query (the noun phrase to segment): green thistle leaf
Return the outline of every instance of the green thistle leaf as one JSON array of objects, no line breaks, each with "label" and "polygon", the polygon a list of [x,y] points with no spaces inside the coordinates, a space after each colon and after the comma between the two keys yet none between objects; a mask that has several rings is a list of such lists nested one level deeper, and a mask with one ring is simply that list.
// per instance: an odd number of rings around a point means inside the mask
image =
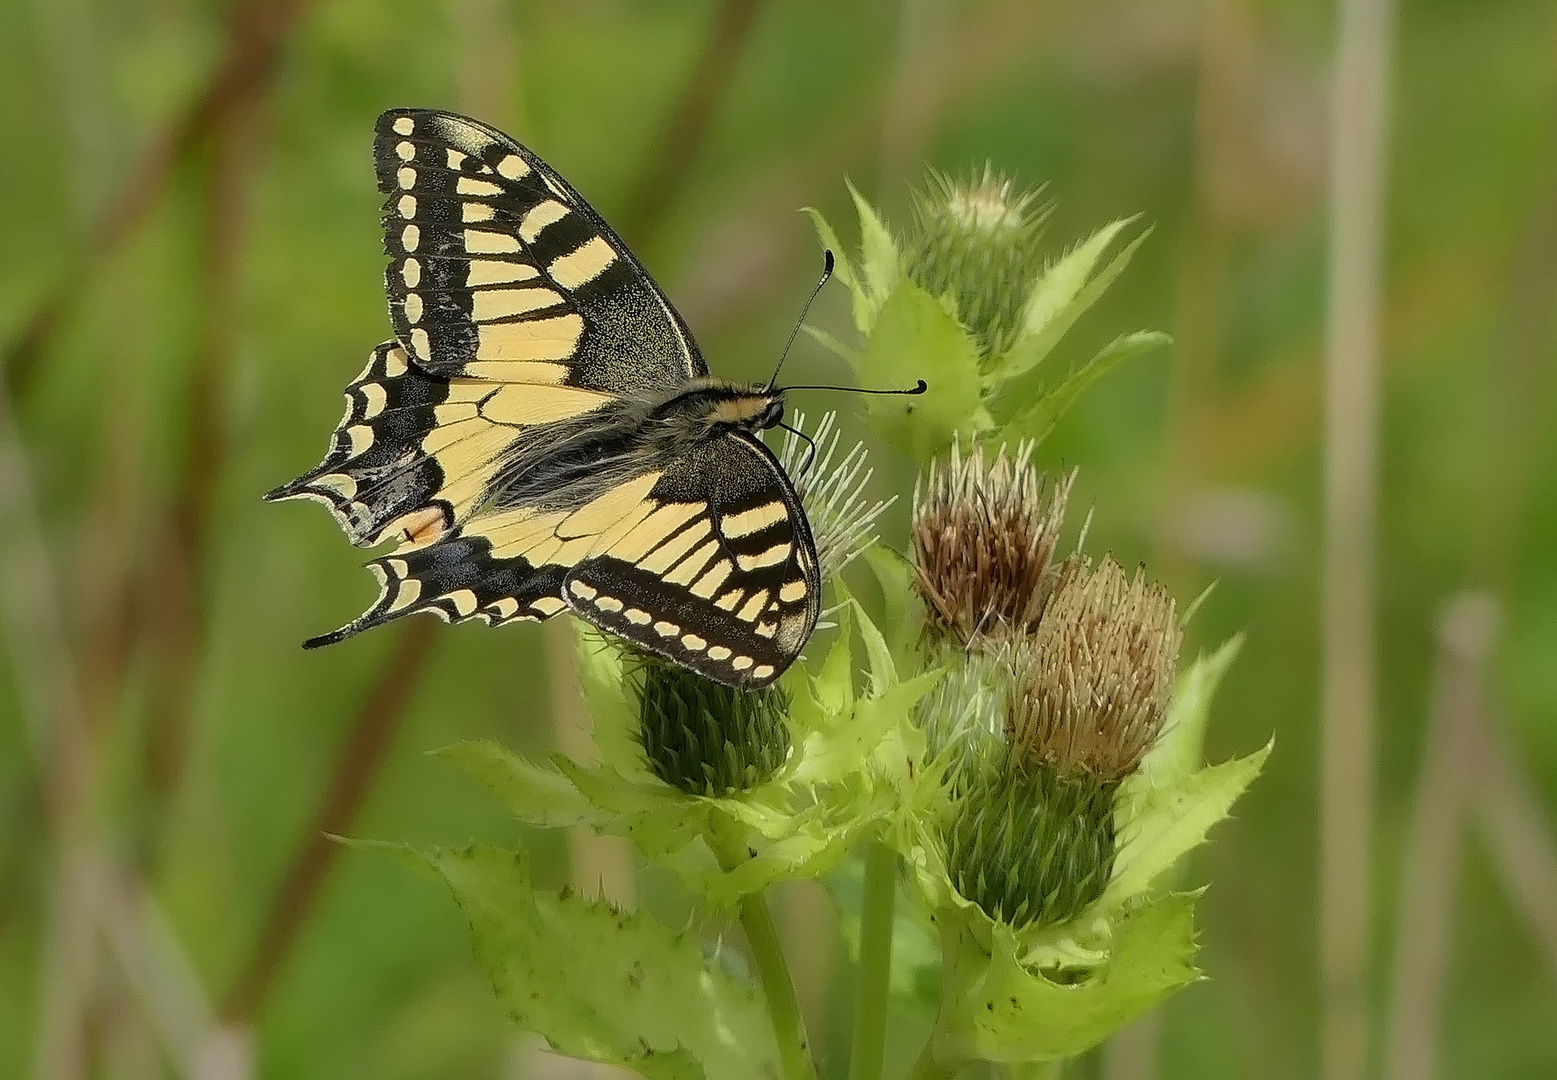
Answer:
[{"label": "green thistle leaf", "polygon": [[1128,264],[1152,230],[1148,228],[1130,242],[1099,273],[1093,273],[1098,261],[1119,233],[1138,219],[1137,215],[1105,225],[1049,268],[1035,283],[1024,308],[1023,329],[1016,344],[993,368],[986,381],[990,387],[1001,386],[1031,370],[1043,361],[1073,324],[1106,290]]},{"label": "green thistle leaf", "polygon": [[[860,270],[860,283],[874,310],[879,311],[902,277],[902,266],[896,243],[890,232],[871,206],[850,182],[848,188],[858,214],[861,237]],[[867,334],[871,328],[868,324],[860,329]]]},{"label": "green thistle leaf", "polygon": [[1241,651],[1244,635],[1240,633],[1229,639],[1209,656],[1201,655],[1177,680],[1162,733],[1142,762],[1140,770],[1152,787],[1164,787],[1187,777],[1201,766],[1211,702],[1223,676]]},{"label": "green thistle leaf", "polygon": [[1197,977],[1193,920],[1194,894],[1169,894],[1136,907],[1115,920],[1108,962],[1085,973],[1069,972],[1058,981],[1020,962],[1016,939],[1007,928],[997,928],[990,949],[966,922],[942,915],[943,953],[947,962],[942,1007],[933,1044],[936,1061],[954,1067],[975,1059],[1003,1063],[1055,1060],[1080,1054]]},{"label": "green thistle leaf", "polygon": [[1031,439],[1040,442],[1047,438],[1061,419],[1092,384],[1126,361],[1171,344],[1171,336],[1158,331],[1138,331],[1115,339],[1053,389],[1046,392],[1030,407],[1013,418],[1002,431],[1002,438],[1009,440]]},{"label": "green thistle leaf", "polygon": [[1274,744],[1274,739],[1263,748],[1247,756],[1199,770],[1164,787],[1153,787],[1139,772],[1121,786],[1116,808],[1118,843],[1113,876],[1099,903],[1105,910],[1149,890],[1154,881],[1177,862],[1180,857],[1203,842],[1209,829],[1227,816],[1234,802],[1258,775]]},{"label": "green thistle leaf", "polygon": [[651,1080],[704,1080],[708,1078],[780,1076],[778,1053],[759,992],[705,955],[694,934],[672,932],[645,913],[622,913],[601,902],[534,889],[524,854],[484,846],[418,853],[444,878],[471,923],[476,956],[491,977],[497,996],[519,1027],[542,1034],[559,1053],[587,1060],[628,1066]]},{"label": "green thistle leaf", "polygon": [[979,361],[974,341],[940,302],[915,283],[902,281],[881,306],[856,373],[862,385],[891,387],[922,378],[929,384],[930,392],[918,397],[871,397],[867,410],[874,428],[895,446],[918,460],[926,460],[949,444],[958,432],[986,430],[993,424],[981,401]]},{"label": "green thistle leaf", "polygon": [[601,824],[609,817],[578,790],[571,780],[551,762],[537,763],[522,755],[514,753],[491,741],[474,740],[449,745],[433,753],[459,766],[488,788],[507,809],[527,824],[543,828]]}]

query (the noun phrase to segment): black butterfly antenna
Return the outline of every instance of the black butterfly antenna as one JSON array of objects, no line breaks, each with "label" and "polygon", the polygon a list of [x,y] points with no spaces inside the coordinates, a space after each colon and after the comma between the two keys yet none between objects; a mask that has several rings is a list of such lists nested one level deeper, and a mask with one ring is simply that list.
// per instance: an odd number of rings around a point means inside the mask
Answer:
[{"label": "black butterfly antenna", "polygon": [[[872,394],[901,395],[915,395],[925,393],[928,385],[924,379],[918,380],[915,387],[906,389],[864,389],[853,387],[825,385],[808,385],[775,387],[777,376],[817,295],[832,275],[835,267],[834,253],[829,249],[824,251],[824,266],[823,273],[806,301],[799,318],[787,340],[779,361],[767,386],[768,392],[795,390],[828,390]],[[799,429],[780,422],[777,426],[804,441],[808,449],[806,460],[798,472],[803,476],[815,461],[817,454],[817,448],[812,438]]]},{"label": "black butterfly antenna", "polygon": [[822,274],[810,294],[802,309],[800,316],[790,334],[783,351],[767,386],[771,392],[776,382],[777,376],[804,322],[809,310],[820,291],[830,278],[835,268],[835,258],[832,250],[828,249],[824,251],[824,268]]},{"label": "black butterfly antenna", "polygon": [[815,299],[834,271],[835,265],[834,253],[829,249],[824,251],[824,267],[823,272],[804,305],[799,319],[789,335],[777,366],[767,385],[767,391],[810,390],[828,390],[872,394],[918,395],[927,391],[927,383],[922,379],[918,380],[915,387],[906,389],[864,389],[853,387],[826,385],[807,385],[776,387],[777,376]]}]

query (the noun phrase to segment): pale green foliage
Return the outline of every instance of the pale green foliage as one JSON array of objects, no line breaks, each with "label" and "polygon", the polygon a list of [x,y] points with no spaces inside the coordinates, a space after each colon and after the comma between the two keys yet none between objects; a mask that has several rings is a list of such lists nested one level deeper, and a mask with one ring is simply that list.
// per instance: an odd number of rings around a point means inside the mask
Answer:
[{"label": "pale green foliage", "polygon": [[[866,200],[850,186],[861,234],[858,255],[851,260],[832,225],[816,209],[807,209],[823,245],[837,256],[836,276],[850,291],[854,325],[864,341],[857,349],[818,329],[805,327],[815,339],[851,364],[862,387],[902,387],[922,377],[931,388],[922,398],[874,398],[866,405],[874,428],[903,452],[925,461],[958,435],[993,433],[1008,440],[1045,438],[1087,387],[1125,361],[1165,346],[1171,339],[1159,332],[1141,331],[1121,336],[1100,349],[1090,360],[1056,378],[1028,379],[1045,364],[1063,337],[1123,271],[1151,231],[1143,230],[1104,261],[1110,249],[1136,218],[1121,219],[1103,227],[1034,276],[1020,305],[1020,324],[996,335],[975,326],[979,311],[959,312],[957,287],[935,296],[909,277],[902,252],[918,238],[900,242]],[[933,185],[922,201],[949,196],[956,184]],[[1017,231],[1024,242],[1037,244],[1041,229],[1024,227]],[[999,298],[978,296],[979,309],[999,305]],[[941,280],[947,275],[920,270],[918,280]],[[1029,193],[1010,196],[1013,206],[1032,200]],[[991,341],[998,343],[995,355],[985,352]],[[915,227],[937,217],[931,210]]]},{"label": "pale green foliage", "polygon": [[866,407],[873,426],[903,452],[919,460],[926,460],[949,444],[959,430],[986,430],[994,425],[980,400],[980,374],[975,344],[944,306],[915,283],[903,281],[884,302],[856,365],[859,382],[866,387],[901,387],[921,377],[934,389],[921,396],[868,398]]},{"label": "pale green foliage", "polygon": [[966,911],[941,914],[944,972],[942,1006],[932,1044],[937,1062],[952,1064],[981,1060],[1003,1063],[1061,1059],[1084,1051],[1200,975],[1194,966],[1193,895],[1169,894],[1130,907],[1115,918],[1105,960],[1079,980],[1058,981],[1025,959],[1009,927],[996,927],[989,944],[969,922]]},{"label": "pale green foliage", "polygon": [[1006,439],[1030,439],[1041,442],[1051,434],[1055,426],[1085,390],[1103,376],[1125,361],[1166,346],[1172,339],[1160,331],[1139,331],[1116,338],[1052,389],[1043,393],[1027,408],[1018,412],[1003,428],[1001,434]]},{"label": "pale green foliage", "polygon": [[[996,922],[954,888],[935,823],[951,806],[943,794],[939,803],[920,792],[921,812],[899,839],[926,902],[941,927],[945,976],[935,1043],[937,1060],[947,1065],[969,1060],[1017,1061],[1073,1055],[1096,1043],[1125,1021],[1194,979],[1193,894],[1164,894],[1156,891],[1165,873],[1204,838],[1261,769],[1270,747],[1217,766],[1200,766],[1200,747],[1215,686],[1239,647],[1236,638],[1208,657],[1202,656],[1178,679],[1164,734],[1142,769],[1123,782],[1114,808],[1118,845],[1111,877],[1101,896],[1067,923],[1018,929]],[[929,767],[920,786],[938,785],[937,772]],[[1023,1003],[1019,1010],[1009,1005],[1013,996]]]},{"label": "pale green foliage", "polygon": [[445,879],[471,924],[476,956],[489,974],[498,998],[519,1027],[541,1034],[560,1053],[587,1060],[628,1066],[651,1080],[699,1080],[734,1077],[775,1078],[780,1075],[775,1038],[759,992],[703,953],[695,934],[672,931],[644,913],[621,913],[604,902],[535,889],[523,854],[475,844],[459,850],[430,850],[417,853]]},{"label": "pale green foliage", "polygon": [[834,868],[862,836],[885,830],[901,801],[890,773],[859,766],[889,745],[900,749],[881,755],[884,761],[905,760],[904,741],[914,738],[908,715],[937,677],[933,672],[900,682],[876,630],[863,619],[871,684],[869,693],[856,695],[850,658],[851,623],[845,616],[821,671],[812,677],[798,665],[784,679],[792,697],[790,720],[792,750],[773,778],[749,790],[718,796],[691,795],[667,784],[648,769],[632,734],[637,721],[621,652],[590,631],[580,632],[579,655],[584,692],[593,714],[602,761],[587,766],[558,755],[544,765],[489,742],[465,743],[442,751],[486,785],[514,813],[531,825],[582,824],[631,839],[645,856],[670,866],[690,890],[717,905],[729,905],[777,880],[820,875]]}]

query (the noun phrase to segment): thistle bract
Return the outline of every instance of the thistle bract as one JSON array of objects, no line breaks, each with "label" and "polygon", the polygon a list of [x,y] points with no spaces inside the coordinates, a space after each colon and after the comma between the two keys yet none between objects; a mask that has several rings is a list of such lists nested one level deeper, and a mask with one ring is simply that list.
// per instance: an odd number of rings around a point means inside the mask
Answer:
[{"label": "thistle bract", "polygon": [[641,742],[651,770],[664,781],[689,794],[719,796],[752,789],[771,779],[785,761],[791,748],[786,717],[790,701],[784,691],[772,685],[756,691],[741,691],[716,683],[676,665],[656,660],[644,660],[638,691]]},{"label": "thistle bract", "polygon": [[1069,920],[1101,895],[1110,877],[1114,857],[1113,798],[1117,785],[1087,774],[1065,775],[1049,764],[1024,761],[1017,752],[1005,766],[975,773],[957,798],[953,817],[945,831],[947,869],[959,894],[977,904],[991,919],[1020,929],[1030,924],[1047,925]]}]

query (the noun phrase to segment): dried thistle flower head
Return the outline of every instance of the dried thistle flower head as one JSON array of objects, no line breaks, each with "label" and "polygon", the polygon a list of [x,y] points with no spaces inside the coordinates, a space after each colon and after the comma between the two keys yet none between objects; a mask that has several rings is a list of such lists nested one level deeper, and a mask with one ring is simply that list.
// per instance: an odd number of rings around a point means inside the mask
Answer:
[{"label": "dried thistle flower head", "polygon": [[1074,473],[1046,491],[1045,477],[1030,464],[1033,444],[1024,442],[1012,453],[1003,445],[990,462],[980,446],[965,456],[954,443],[948,465],[932,464],[915,488],[912,534],[917,574],[916,584],[931,610],[930,625],[949,633],[965,646],[1006,633],[1030,633],[1038,627],[1054,582],[1051,566]]},{"label": "dried thistle flower head", "polygon": [[1067,776],[1085,772],[1114,783],[1135,771],[1162,728],[1172,691],[1182,634],[1173,597],[1138,570],[1132,579],[1111,556],[1095,568],[1078,556],[1067,562],[1048,608],[1019,661],[1010,708],[1008,738],[1032,759],[1048,763]]},{"label": "dried thistle flower head", "polygon": [[986,164],[982,173],[956,180],[931,170],[922,189],[914,193],[913,224],[904,244],[904,266],[908,277],[935,296],[951,299],[960,320],[974,335],[984,358],[998,358],[1007,352],[1020,332],[1025,305],[1033,284],[1043,268],[1039,242],[1049,210],[1037,204],[1038,191],[1016,189],[1013,181]]},{"label": "dried thistle flower head", "polygon": [[[806,433],[806,414],[797,412],[778,456],[782,467],[792,479],[810,524],[823,579],[838,573],[876,540],[875,522],[896,501],[896,497],[871,503],[863,494],[873,474],[864,445],[858,442],[833,465],[841,434],[836,424],[836,413],[830,411],[823,415],[814,432]],[[795,431],[805,434],[805,438],[796,436]]]},{"label": "dried thistle flower head", "polygon": [[692,795],[719,796],[753,788],[771,779],[788,757],[791,742],[787,721],[789,697],[773,684],[756,691],[741,691],[716,683],[677,665],[643,654],[636,680],[640,721],[640,740],[652,771],[668,783]]}]

